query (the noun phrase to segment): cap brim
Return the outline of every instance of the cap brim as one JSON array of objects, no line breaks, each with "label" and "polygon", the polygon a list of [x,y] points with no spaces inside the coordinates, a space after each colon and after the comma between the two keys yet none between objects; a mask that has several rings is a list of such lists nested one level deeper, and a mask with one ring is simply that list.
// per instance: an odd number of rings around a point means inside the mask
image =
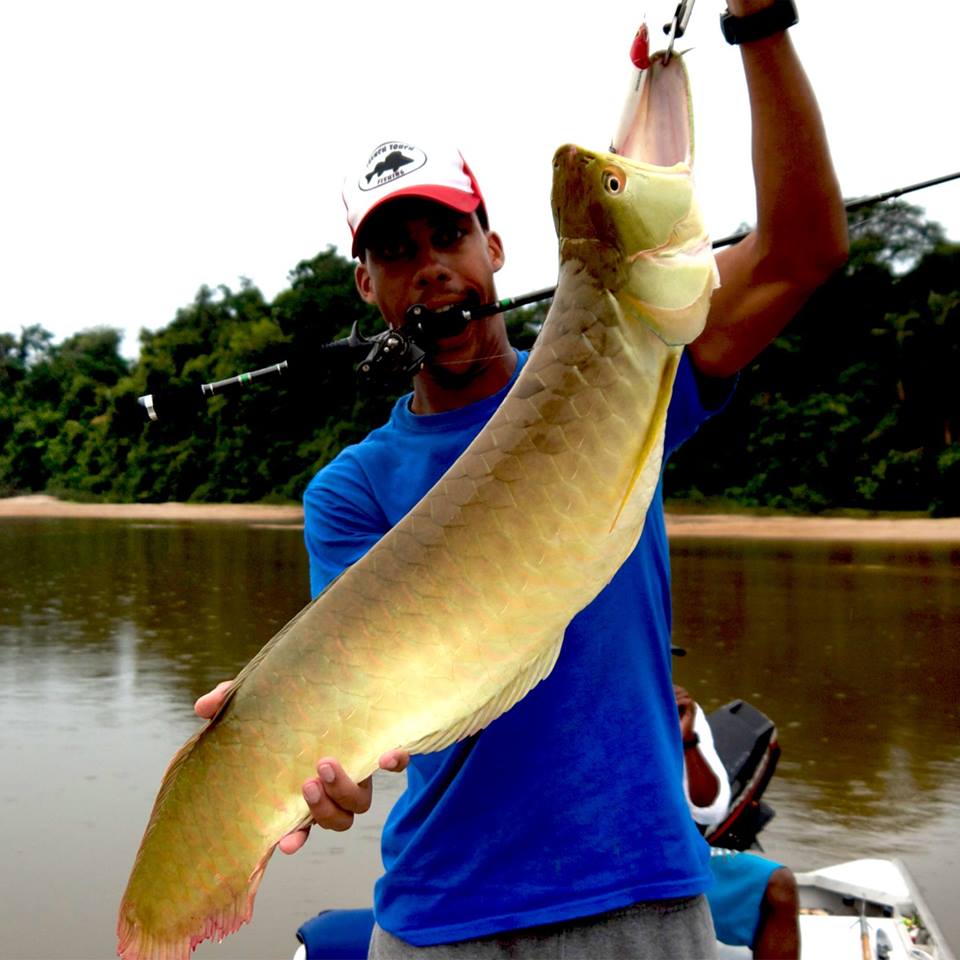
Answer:
[{"label": "cap brim", "polygon": [[481,197],[454,188],[437,185],[413,185],[394,191],[372,206],[366,213],[355,229],[351,255],[358,257],[362,254],[363,246],[361,242],[363,231],[373,213],[398,198],[420,198],[436,202],[462,213],[472,213],[480,207],[482,202]]}]

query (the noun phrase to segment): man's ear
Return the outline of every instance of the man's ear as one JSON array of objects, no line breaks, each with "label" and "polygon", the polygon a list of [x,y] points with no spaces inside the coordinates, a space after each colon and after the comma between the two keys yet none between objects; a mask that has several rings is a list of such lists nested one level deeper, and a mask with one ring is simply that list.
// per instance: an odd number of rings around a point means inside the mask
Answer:
[{"label": "man's ear", "polygon": [[376,299],[370,275],[364,263],[360,262],[355,266],[355,283],[360,296],[367,304],[376,305]]},{"label": "man's ear", "polygon": [[486,237],[488,248],[488,252],[490,257],[494,272],[500,271],[505,262],[505,255],[502,240],[497,232],[493,231],[487,231]]}]

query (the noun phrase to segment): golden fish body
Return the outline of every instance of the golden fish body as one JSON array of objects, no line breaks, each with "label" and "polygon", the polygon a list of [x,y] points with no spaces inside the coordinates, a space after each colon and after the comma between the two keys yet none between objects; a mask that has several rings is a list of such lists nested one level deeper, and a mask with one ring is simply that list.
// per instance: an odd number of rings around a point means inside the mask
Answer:
[{"label": "golden fish body", "polygon": [[655,165],[563,146],[555,156],[553,202],[560,243],[560,276],[555,298],[537,343],[508,396],[471,445],[409,514],[271,640],[237,678],[221,712],[177,754],[164,778],[120,908],[118,932],[121,957],[182,960],[202,938],[222,938],[250,918],[254,895],[273,848],[283,835],[310,819],[300,791],[319,756],[335,756],[355,781],[372,774],[383,751],[400,745],[415,753],[440,749],[490,724],[552,670],[569,620],[601,591],[635,547],[659,476],[665,418],[680,350],[703,329],[717,270],[695,205],[689,164]]}]

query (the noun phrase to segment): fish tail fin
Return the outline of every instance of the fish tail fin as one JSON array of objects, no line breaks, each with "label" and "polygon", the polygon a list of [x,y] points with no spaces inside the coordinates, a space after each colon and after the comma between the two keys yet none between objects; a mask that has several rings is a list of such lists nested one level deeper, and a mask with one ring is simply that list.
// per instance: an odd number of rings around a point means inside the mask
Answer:
[{"label": "fish tail fin", "polygon": [[274,848],[270,848],[254,869],[245,888],[207,917],[196,918],[190,930],[151,932],[136,916],[136,907],[125,898],[121,905],[117,929],[118,946],[117,955],[125,960],[188,960],[198,944],[206,940],[222,941],[225,937],[235,932],[252,918],[255,897],[267,865]]}]

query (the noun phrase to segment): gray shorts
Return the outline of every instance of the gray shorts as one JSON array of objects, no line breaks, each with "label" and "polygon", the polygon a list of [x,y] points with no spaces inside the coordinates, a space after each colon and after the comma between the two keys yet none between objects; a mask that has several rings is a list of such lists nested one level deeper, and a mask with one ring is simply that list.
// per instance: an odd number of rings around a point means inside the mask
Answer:
[{"label": "gray shorts", "polygon": [[492,960],[519,958],[526,960],[686,960],[714,960],[717,949],[710,911],[705,896],[637,903],[629,907],[567,922],[523,929],[483,938],[417,948],[374,925],[367,960]]}]

